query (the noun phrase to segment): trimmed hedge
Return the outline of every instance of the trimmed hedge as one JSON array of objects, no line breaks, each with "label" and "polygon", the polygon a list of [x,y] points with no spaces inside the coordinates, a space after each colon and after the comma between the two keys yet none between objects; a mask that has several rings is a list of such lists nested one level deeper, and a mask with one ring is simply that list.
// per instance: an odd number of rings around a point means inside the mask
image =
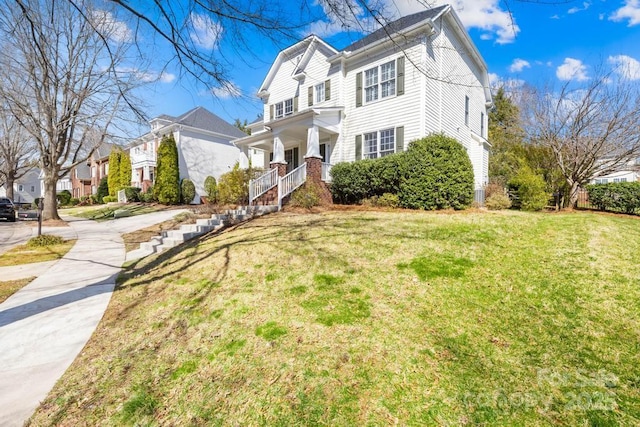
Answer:
[{"label": "trimmed hedge", "polygon": [[359,203],[366,199],[391,194],[397,195],[400,207],[427,210],[452,208],[463,209],[469,206],[473,201],[473,192],[474,178],[472,164],[464,147],[455,139],[439,134],[434,134],[422,139],[411,142],[406,152],[393,154],[379,159],[357,161],[352,163],[343,163],[335,165],[331,170],[332,178],[331,190],[334,200],[339,203],[348,204]]},{"label": "trimmed hedge", "polygon": [[157,153],[156,180],[154,186],[154,196],[161,204],[178,204],[180,201],[180,185],[179,172],[178,153],[176,143],[172,133],[164,136],[161,141]]},{"label": "trimmed hedge", "polygon": [[619,183],[595,184],[586,186],[590,203],[594,206],[601,210],[607,210],[624,212],[630,214],[635,213],[640,207],[640,182],[623,182]]}]

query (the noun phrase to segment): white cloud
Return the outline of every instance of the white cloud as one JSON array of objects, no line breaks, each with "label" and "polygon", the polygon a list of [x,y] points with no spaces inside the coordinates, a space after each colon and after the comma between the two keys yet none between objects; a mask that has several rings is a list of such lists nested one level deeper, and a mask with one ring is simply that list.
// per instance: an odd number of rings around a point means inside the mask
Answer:
[{"label": "white cloud", "polygon": [[584,81],[588,79],[587,72],[587,67],[583,64],[581,60],[576,59],[572,58],[565,58],[563,64],[558,67],[556,71],[556,75],[558,79],[567,81],[569,80]]},{"label": "white cloud", "polygon": [[609,18],[611,20],[617,22],[629,19],[628,20],[628,26],[632,26],[640,24],[640,0],[626,0],[624,6],[616,10]]},{"label": "white cloud", "polygon": [[587,10],[589,8],[590,4],[589,2],[583,2],[583,6],[582,8],[578,7],[573,7],[568,10],[569,15],[570,14],[573,14],[579,12]]},{"label": "white cloud", "polygon": [[126,22],[118,20],[111,12],[103,10],[96,10],[91,13],[90,18],[93,24],[102,34],[104,36],[118,43],[124,43],[133,41],[134,35],[133,31],[128,26]]},{"label": "white cloud", "polygon": [[550,18],[550,19],[554,19],[556,20],[560,19],[559,15],[555,14],[554,16],[553,14]]},{"label": "white cloud", "polygon": [[[424,11],[426,2],[429,6],[439,6],[445,4],[451,4],[466,27],[479,29],[485,32],[480,37],[484,40],[495,38],[497,43],[502,44],[513,42],[520,29],[511,14],[500,7],[500,0],[437,0],[425,2],[425,0],[382,0],[386,14],[390,19]],[[338,11],[329,9],[324,0],[318,0],[318,4],[322,6],[329,20],[328,22],[317,22],[311,25],[310,32],[320,35],[331,35],[349,29],[371,29],[372,20],[362,10],[354,0],[344,1],[344,10]],[[348,16],[346,25],[336,17],[338,13]]]},{"label": "white cloud", "polygon": [[608,62],[615,67],[614,71],[622,77],[631,80],[640,80],[640,61],[626,55],[618,55],[616,56],[611,56],[608,58]]},{"label": "white cloud", "polygon": [[520,72],[525,68],[530,68],[531,66],[529,62],[525,60],[518,58],[516,58],[513,62],[509,68],[509,71],[513,73],[514,72]]},{"label": "white cloud", "polygon": [[520,88],[525,85],[525,81],[521,79],[510,79],[512,78],[504,79],[501,77],[494,73],[489,73],[489,83],[492,90],[496,90],[502,87],[508,92],[512,92]]},{"label": "white cloud", "polygon": [[223,85],[219,87],[212,88],[211,93],[216,97],[222,99],[234,98],[238,97],[242,95],[242,91],[234,82],[228,82]]},{"label": "white cloud", "polygon": [[[497,44],[513,43],[520,30],[512,14],[509,11],[501,9],[499,0],[439,0],[435,3],[442,4],[450,3],[456,11],[464,25],[468,28],[477,28],[491,33],[495,35]],[[421,4],[416,0],[403,0],[406,1],[412,1]]]},{"label": "white cloud", "polygon": [[190,21],[192,29],[190,36],[191,40],[199,47],[210,50],[215,48],[222,34],[223,30],[221,24],[214,22],[209,16],[192,13],[190,16]]}]

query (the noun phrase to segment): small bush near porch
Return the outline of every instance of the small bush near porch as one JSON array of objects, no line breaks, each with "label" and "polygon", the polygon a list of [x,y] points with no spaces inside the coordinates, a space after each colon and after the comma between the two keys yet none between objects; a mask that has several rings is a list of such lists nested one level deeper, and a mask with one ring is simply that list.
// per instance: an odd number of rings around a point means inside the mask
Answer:
[{"label": "small bush near porch", "polygon": [[637,219],[581,212],[550,214],[503,211],[498,213],[330,212],[319,214],[280,214],[266,216],[125,269],[101,323],[89,342],[32,419],[31,425],[108,425],[387,426],[475,425],[490,426],[634,426],[640,425],[640,357],[638,333],[640,329],[640,227]]},{"label": "small bush near porch", "polygon": [[398,195],[400,207],[425,210],[444,209],[466,209],[473,201],[473,189],[474,181],[473,168],[467,153],[463,146],[454,139],[439,133],[411,142],[407,151],[372,160],[364,160],[334,165],[331,172],[332,176],[331,192],[336,202],[347,204],[359,203],[368,198],[381,196],[386,193]]}]

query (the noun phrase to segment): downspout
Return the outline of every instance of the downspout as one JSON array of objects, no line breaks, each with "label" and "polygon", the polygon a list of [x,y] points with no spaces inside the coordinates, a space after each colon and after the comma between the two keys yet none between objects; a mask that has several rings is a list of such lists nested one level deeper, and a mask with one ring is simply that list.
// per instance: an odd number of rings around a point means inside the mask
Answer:
[{"label": "downspout", "polygon": [[[438,113],[439,117],[438,121],[439,131],[441,134],[443,130],[442,123],[443,99],[443,53],[442,49],[438,49],[438,66],[439,70],[438,71],[439,104]],[[439,23],[440,24],[439,31],[437,38],[438,40],[442,32],[442,17]]]}]

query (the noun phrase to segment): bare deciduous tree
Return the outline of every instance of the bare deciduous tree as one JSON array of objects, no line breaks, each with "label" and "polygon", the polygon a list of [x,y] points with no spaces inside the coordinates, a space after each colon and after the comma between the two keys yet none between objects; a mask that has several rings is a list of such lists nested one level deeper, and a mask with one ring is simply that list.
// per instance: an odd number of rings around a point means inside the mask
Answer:
[{"label": "bare deciduous tree", "polygon": [[11,113],[5,109],[0,115],[0,185],[5,185],[7,198],[14,199],[14,183],[32,169],[36,163],[36,157],[34,151],[35,146],[30,136],[22,127]]},{"label": "bare deciduous tree", "polygon": [[[53,2],[45,0],[15,0],[15,6],[0,9],[0,96],[23,128],[30,134],[36,144],[39,156],[39,163],[44,175],[45,218],[59,219],[56,204],[56,182],[74,166],[86,161],[98,145],[105,140],[114,121],[124,118],[125,110],[134,106],[132,92],[136,78],[123,62],[125,45],[113,43],[110,31],[117,31],[116,27],[102,21],[96,22],[88,17],[95,16],[89,0],[81,2],[82,13],[69,2]],[[99,25],[102,31],[95,31]]]},{"label": "bare deciduous tree", "polygon": [[580,187],[586,184],[593,178],[621,170],[640,156],[640,86],[623,76],[615,77],[615,73],[602,74],[584,84],[569,81],[557,91],[547,89],[534,92],[529,99],[527,111],[523,111],[528,122],[525,126],[530,141],[548,147],[552,152],[556,163],[569,188],[569,202],[571,206],[575,205]]}]

